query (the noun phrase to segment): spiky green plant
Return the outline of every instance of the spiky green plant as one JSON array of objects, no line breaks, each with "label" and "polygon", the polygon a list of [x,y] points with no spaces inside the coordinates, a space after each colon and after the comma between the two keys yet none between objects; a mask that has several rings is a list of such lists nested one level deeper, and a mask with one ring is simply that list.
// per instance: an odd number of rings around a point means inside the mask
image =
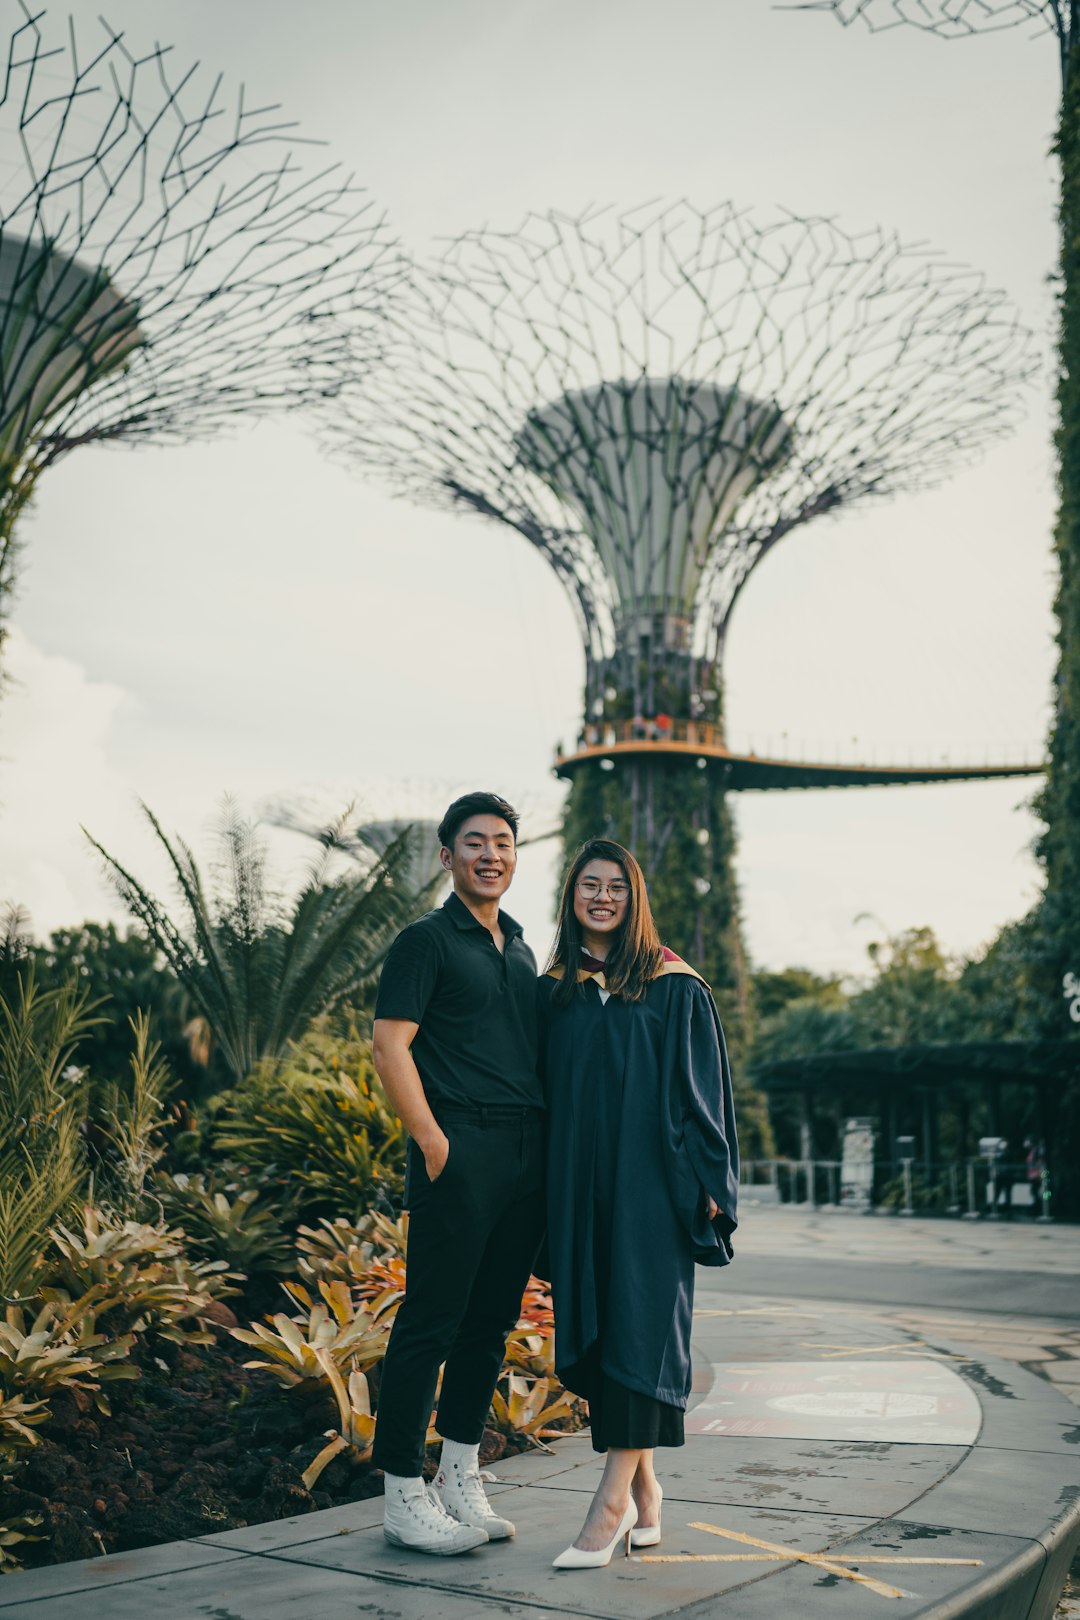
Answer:
[{"label": "spiky green plant", "polygon": [[160,1056],[160,1042],[151,1040],[149,1015],[141,1010],[129,1022],[136,1043],[130,1058],[132,1077],[128,1090],[113,1083],[104,1095],[104,1122],[100,1127],[113,1149],[110,1173],[112,1202],[125,1214],[137,1216],[145,1212],[147,1178],[166,1150],[160,1137],[163,1121],[164,1100],[171,1085],[169,1069]]},{"label": "spiky green plant", "polygon": [[210,1025],[220,1055],[235,1082],[243,1080],[261,1061],[279,1058],[318,1015],[370,982],[395,934],[422,904],[408,881],[411,852],[409,828],[365,868],[332,880],[333,840],[328,838],[291,903],[274,893],[267,880],[265,847],[254,824],[243,819],[227,799],[219,828],[221,891],[211,897],[191,849],[180,838],[170,839],[147,806],[142,808],[171,865],[187,915],[182,926],[148,890],[92,837],[118,896],[153,939]]},{"label": "spiky green plant", "polygon": [[259,1184],[243,1186],[229,1179],[212,1175],[178,1173],[174,1176],[158,1174],[153,1186],[168,1217],[183,1230],[189,1250],[227,1263],[230,1268],[249,1276],[261,1273],[285,1273],[293,1264],[293,1246],[286,1226],[296,1211],[293,1197],[276,1189],[272,1191]]},{"label": "spiky green plant", "polygon": [[0,995],[0,1294],[6,1302],[22,1299],[47,1244],[49,1227],[77,1207],[88,1176],[79,1132],[85,1113],[85,1088],[81,1085],[82,1073],[68,1068],[77,1040],[94,1021],[88,1000],[71,985],[43,993],[36,987],[32,969],[17,978],[15,992],[10,1000]]}]

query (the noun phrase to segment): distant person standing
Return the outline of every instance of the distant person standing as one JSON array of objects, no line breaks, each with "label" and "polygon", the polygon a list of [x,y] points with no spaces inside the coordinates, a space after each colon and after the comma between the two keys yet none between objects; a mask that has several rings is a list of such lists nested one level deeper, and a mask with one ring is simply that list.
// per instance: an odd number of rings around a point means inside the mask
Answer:
[{"label": "distant person standing", "polygon": [[[541,1240],[544,1220],[544,1107],[537,1063],[536,963],[519,925],[498,906],[515,873],[518,818],[512,807],[495,793],[473,792],[451,803],[438,830],[441,863],[453,877],[453,891],[443,906],[410,925],[396,938],[383,967],[375,1012],[373,1059],[388,1096],[409,1134],[405,1198],[411,1216],[404,1292],[382,1370],[373,1460],[385,1473],[385,1537],[394,1545],[445,1556],[514,1535],[514,1526],[491,1508],[480,1481],[478,1450],[503,1356]],[[421,1479],[426,1436],[442,1362],[445,1366],[437,1423],[444,1444],[439,1472],[432,1488]]]},{"label": "distant person standing", "polygon": [[1003,1219],[1012,1219],[1012,1189],[1016,1178],[1015,1167],[1012,1163],[1006,1162],[1005,1157],[1009,1149],[1009,1144],[1003,1140],[1000,1151],[1000,1157],[995,1166],[994,1197],[994,1215],[1000,1213]]},{"label": "distant person standing", "polygon": [[1029,1189],[1033,1209],[1039,1209],[1044,1216],[1049,1212],[1043,1206],[1046,1201],[1045,1150],[1042,1142],[1029,1137],[1024,1139],[1025,1161],[1025,1174]]}]

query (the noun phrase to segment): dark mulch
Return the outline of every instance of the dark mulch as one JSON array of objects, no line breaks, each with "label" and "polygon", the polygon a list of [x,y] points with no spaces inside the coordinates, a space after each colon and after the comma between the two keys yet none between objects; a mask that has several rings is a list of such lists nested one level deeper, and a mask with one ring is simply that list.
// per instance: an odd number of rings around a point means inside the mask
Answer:
[{"label": "dark mulch", "polygon": [[[97,1412],[88,1394],[66,1390],[51,1398],[52,1418],[36,1432],[42,1437],[12,1481],[0,1484],[0,1521],[20,1513],[39,1512],[44,1521],[37,1533],[48,1539],[18,1546],[25,1567],[64,1562],[253,1524],[360,1501],[382,1492],[382,1475],[368,1464],[335,1457],[309,1491],[301,1474],[325,1443],[325,1431],[337,1426],[336,1408],[330,1398],[300,1399],[262,1371],[245,1369],[241,1363],[254,1352],[220,1330],[213,1346],[186,1349],[159,1341],[139,1350],[140,1379],[106,1385],[112,1416]],[[486,1430],[481,1460],[489,1462],[526,1444]]]}]

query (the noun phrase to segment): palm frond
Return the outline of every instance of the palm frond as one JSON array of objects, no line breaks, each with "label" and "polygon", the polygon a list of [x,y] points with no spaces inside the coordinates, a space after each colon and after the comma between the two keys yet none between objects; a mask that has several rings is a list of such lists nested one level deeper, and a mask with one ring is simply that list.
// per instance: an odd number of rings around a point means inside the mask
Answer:
[{"label": "palm frond", "polygon": [[147,806],[142,808],[168,857],[188,916],[182,928],[151,893],[94,839],[90,838],[119,897],[150,934],[210,1025],[222,1057],[236,1080],[244,1079],[263,1057],[280,1057],[316,1016],[371,979],[399,928],[413,918],[426,898],[410,892],[411,828],[407,828],[361,870],[331,881],[330,862],[346,838],[351,805],[329,828],[290,908],[272,894],[267,879],[265,848],[254,825],[242,819],[232,800],[225,800],[219,834],[221,858],[216,869],[219,891],[210,900],[192,851],[178,838],[171,840]]}]

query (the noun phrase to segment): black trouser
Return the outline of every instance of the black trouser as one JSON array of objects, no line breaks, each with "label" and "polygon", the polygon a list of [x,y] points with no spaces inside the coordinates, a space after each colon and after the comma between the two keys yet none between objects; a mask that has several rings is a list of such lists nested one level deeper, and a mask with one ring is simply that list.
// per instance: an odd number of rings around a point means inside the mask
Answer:
[{"label": "black trouser", "polygon": [[544,1228],[544,1116],[541,1110],[505,1107],[462,1109],[444,1107],[437,1115],[451,1145],[447,1164],[433,1184],[427,1176],[423,1156],[410,1141],[406,1197],[410,1213],[405,1295],[398,1310],[381,1373],[373,1462],[387,1472],[412,1478],[421,1472],[440,1364],[445,1362],[437,1425],[442,1438],[473,1445],[481,1439],[503,1358],[506,1336],[518,1320],[522,1296],[535,1259]]}]

